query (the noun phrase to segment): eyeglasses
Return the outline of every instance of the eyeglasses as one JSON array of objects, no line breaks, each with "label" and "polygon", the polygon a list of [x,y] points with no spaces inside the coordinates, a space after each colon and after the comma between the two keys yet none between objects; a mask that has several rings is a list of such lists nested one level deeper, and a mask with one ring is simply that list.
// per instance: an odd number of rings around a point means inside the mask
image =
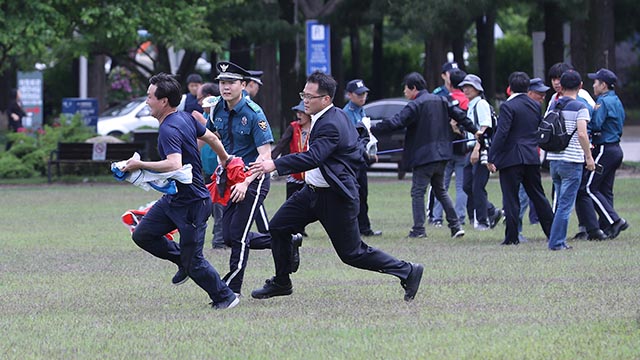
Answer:
[{"label": "eyeglasses", "polygon": [[305,94],[304,92],[300,92],[299,95],[301,100],[309,100],[317,98],[320,98],[326,96],[328,95],[317,95]]}]

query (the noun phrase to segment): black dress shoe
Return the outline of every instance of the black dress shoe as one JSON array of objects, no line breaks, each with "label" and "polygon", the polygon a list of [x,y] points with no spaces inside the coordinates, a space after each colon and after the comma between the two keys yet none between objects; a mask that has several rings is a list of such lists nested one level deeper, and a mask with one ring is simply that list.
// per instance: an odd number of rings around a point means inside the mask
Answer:
[{"label": "black dress shoe", "polygon": [[275,277],[266,280],[262,288],[252,291],[251,296],[256,299],[266,299],[277,296],[284,296],[291,295],[293,291],[291,283],[287,285],[282,285],[275,282]]},{"label": "black dress shoe", "polygon": [[173,277],[172,280],[172,284],[176,285],[180,285],[184,283],[189,279],[188,275],[184,269],[185,268],[179,267],[178,271],[176,273]]},{"label": "black dress shoe", "polygon": [[587,239],[590,240],[594,240],[599,241],[606,240],[609,238],[601,229],[597,229],[588,232],[588,236]]},{"label": "black dress shoe", "polygon": [[625,230],[628,229],[629,225],[624,218],[619,218],[611,227],[610,238],[613,239],[617,237],[620,233],[620,232]]},{"label": "black dress shoe", "polygon": [[420,285],[420,284],[424,269],[424,266],[420,264],[415,264],[411,263],[412,270],[409,275],[405,281],[401,281],[401,285],[405,290],[404,301],[411,301],[414,299]]},{"label": "black dress shoe", "polygon": [[499,245],[517,245],[519,244],[519,240],[511,241],[505,240]]},{"label": "black dress shoe", "polygon": [[382,231],[376,230],[375,231],[370,229],[369,230],[362,232],[361,231],[361,235],[366,237],[375,236],[380,236],[382,235]]},{"label": "black dress shoe", "polygon": [[586,240],[588,237],[588,233],[585,231],[581,231],[575,234],[572,240]]},{"label": "black dress shoe", "polygon": [[300,263],[300,259],[299,248],[302,245],[303,235],[299,233],[297,234],[293,234],[292,237],[292,243],[291,266],[291,272],[293,273],[297,271],[299,267]]}]

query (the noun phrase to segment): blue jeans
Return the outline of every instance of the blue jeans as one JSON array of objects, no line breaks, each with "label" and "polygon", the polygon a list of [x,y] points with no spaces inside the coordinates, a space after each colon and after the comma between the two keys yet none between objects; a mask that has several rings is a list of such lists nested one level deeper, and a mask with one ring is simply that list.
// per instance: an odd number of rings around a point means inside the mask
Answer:
[{"label": "blue jeans", "polygon": [[[451,160],[448,161],[445,169],[444,180],[445,189],[448,191],[453,172],[455,175],[455,184],[456,188],[455,209],[461,224],[465,222],[466,212],[467,195],[463,189],[463,175],[466,158],[465,155],[453,155]],[[436,198],[433,210],[433,220],[442,222],[443,209],[442,205]]]},{"label": "blue jeans", "polygon": [[556,208],[549,238],[549,249],[553,249],[566,245],[567,230],[570,216],[574,206],[577,194],[582,178],[583,163],[576,163],[557,160],[552,160],[550,163],[550,172],[555,190]]}]

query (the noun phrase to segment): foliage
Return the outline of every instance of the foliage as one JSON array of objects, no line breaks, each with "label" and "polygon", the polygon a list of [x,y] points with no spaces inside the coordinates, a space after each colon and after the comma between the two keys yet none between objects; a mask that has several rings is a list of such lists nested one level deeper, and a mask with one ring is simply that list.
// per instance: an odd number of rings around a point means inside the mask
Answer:
[{"label": "foliage", "polygon": [[138,74],[133,73],[125,67],[120,66],[116,66],[109,71],[108,80],[109,87],[108,94],[108,104],[114,104],[121,103],[143,95],[145,94],[144,82]]},{"label": "foliage", "polygon": [[515,71],[522,71],[532,75],[533,70],[532,57],[532,41],[529,36],[509,33],[497,41],[496,46],[495,60],[496,66],[496,84],[498,93],[503,93],[508,85],[508,75]]},{"label": "foliage", "polygon": [[8,134],[7,139],[14,142],[11,149],[0,154],[0,178],[26,178],[39,175],[45,175],[50,152],[56,149],[58,142],[62,141],[71,142],[82,142],[95,135],[93,129],[86,126],[83,121],[81,115],[77,114],[69,119],[64,116],[61,119],[61,123],[56,126],[45,125],[43,131],[34,134],[16,133]]}]

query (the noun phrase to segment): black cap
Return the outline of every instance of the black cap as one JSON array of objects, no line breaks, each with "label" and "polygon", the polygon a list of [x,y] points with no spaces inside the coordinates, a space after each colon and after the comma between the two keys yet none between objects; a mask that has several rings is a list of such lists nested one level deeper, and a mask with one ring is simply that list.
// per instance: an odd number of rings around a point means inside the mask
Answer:
[{"label": "black cap", "polygon": [[305,112],[304,106],[304,102],[302,99],[297,105],[291,108],[292,111],[299,112]]},{"label": "black cap", "polygon": [[449,77],[451,84],[452,87],[458,87],[459,83],[463,81],[467,74],[466,72],[462,70],[457,68],[452,68],[449,73]]},{"label": "black cap", "polygon": [[453,69],[458,69],[459,67],[457,63],[455,62],[448,62],[442,65],[442,73],[445,73],[452,70]]},{"label": "black cap", "polygon": [[246,76],[245,79],[247,81],[253,81],[257,83],[258,85],[262,86],[263,84],[261,77],[263,75],[263,71],[255,70],[248,70],[249,76]]},{"label": "black cap", "polygon": [[365,86],[363,80],[359,79],[355,79],[348,82],[346,87],[346,91],[349,92],[354,93],[359,95],[360,94],[370,91],[370,89]]},{"label": "black cap", "polygon": [[530,79],[530,81],[529,90],[542,93],[546,93],[550,88],[544,84],[543,80],[539,78],[532,78],[534,79]]},{"label": "black cap", "polygon": [[607,69],[603,68],[602,68],[595,73],[588,73],[588,77],[595,80],[596,79],[606,83],[609,85],[615,85],[617,81],[617,76],[611,71]]},{"label": "black cap", "polygon": [[581,75],[577,71],[573,70],[566,70],[562,75],[560,79],[560,83],[563,88],[571,90],[579,88],[582,82]]},{"label": "black cap", "polygon": [[233,63],[226,61],[221,61],[216,64],[216,68],[220,74],[214,79],[218,81],[223,80],[245,80],[246,77],[250,76],[249,72],[241,67]]}]

